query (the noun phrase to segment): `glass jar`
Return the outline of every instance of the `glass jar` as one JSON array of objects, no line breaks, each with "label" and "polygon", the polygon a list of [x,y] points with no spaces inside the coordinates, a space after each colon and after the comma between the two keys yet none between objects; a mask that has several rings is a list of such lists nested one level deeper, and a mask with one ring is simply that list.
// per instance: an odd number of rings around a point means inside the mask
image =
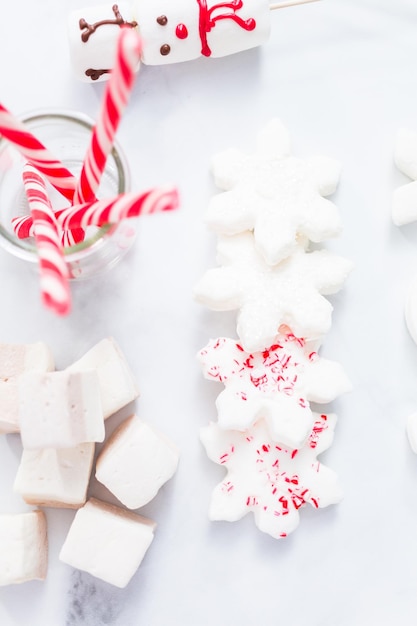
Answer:
[{"label": "glass jar", "polygon": [[[79,176],[95,122],[81,113],[69,111],[39,111],[20,117],[27,129],[49,149],[75,176]],[[18,239],[13,232],[12,218],[30,213],[22,179],[22,172],[25,159],[11,143],[0,137],[0,243],[7,251],[24,260],[35,263],[39,260],[34,238]],[[129,219],[118,224],[89,229],[83,242],[63,248],[71,279],[83,279],[96,275],[116,264],[133,243],[135,230]],[[125,156],[116,141],[107,161],[97,193],[97,198],[110,198],[130,190],[130,176]],[[48,192],[54,211],[67,207],[70,203],[58,192],[48,184]]]}]

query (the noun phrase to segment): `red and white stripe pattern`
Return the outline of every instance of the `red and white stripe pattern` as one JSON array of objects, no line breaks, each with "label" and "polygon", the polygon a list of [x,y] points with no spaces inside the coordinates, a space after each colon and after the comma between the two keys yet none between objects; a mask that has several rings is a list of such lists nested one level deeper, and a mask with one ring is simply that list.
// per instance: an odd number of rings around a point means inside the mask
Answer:
[{"label": "red and white stripe pattern", "polygon": [[34,236],[34,232],[33,219],[31,215],[24,215],[12,219],[12,225],[14,233],[19,239],[23,239]]},{"label": "red and white stripe pattern", "polygon": [[[77,205],[60,210],[55,213],[55,218],[59,227],[64,229],[64,233],[75,232],[79,230],[84,233],[84,229],[91,225],[99,227],[109,224],[115,224],[126,218],[134,218],[142,215],[177,209],[179,204],[177,188],[169,188],[156,188],[140,193],[125,193],[110,199],[98,200],[94,202]],[[15,217],[12,221],[14,232],[18,238],[23,239],[34,235],[35,230],[32,216]]]},{"label": "red and white stripe pattern", "polygon": [[[33,219],[31,215],[26,215],[24,216],[16,217],[12,219],[12,225],[14,233],[19,239],[23,239],[34,236],[34,232]],[[64,247],[69,247],[77,244],[81,242],[85,239],[85,231],[80,228],[62,231],[61,236],[61,242]]]},{"label": "red and white stripe pattern", "polygon": [[176,188],[157,188],[140,193],[131,193],[121,194],[115,198],[100,200],[90,203],[73,206],[58,212],[56,216],[59,225],[66,230],[77,228],[85,229],[89,226],[101,227],[107,224],[116,224],[124,219],[176,209],[179,203],[178,198],[178,192]]},{"label": "red and white stripe pattern", "polygon": [[132,90],[141,52],[141,44],[139,35],[134,29],[121,27],[118,41],[115,62],[106,87],[100,113],[93,131],[92,138],[84,162],[80,177],[74,196],[73,204],[78,204],[94,201],[107,158],[113,146],[115,135]]},{"label": "red and white stripe pattern", "polygon": [[66,230],[62,231],[61,236],[61,242],[65,249],[66,248],[76,245],[84,241],[85,237],[85,231],[80,228],[76,228],[78,229]]},{"label": "red and white stripe pattern", "polygon": [[52,309],[56,314],[65,315],[69,313],[71,306],[71,301],[68,277],[68,269],[64,258],[61,240],[55,215],[50,204],[46,189],[45,181],[40,173],[32,165],[27,164],[23,171],[23,180],[33,220],[33,229],[39,257],[40,280],[42,299],[46,307]]},{"label": "red and white stripe pattern", "polygon": [[26,159],[31,162],[59,192],[70,201],[72,201],[77,183],[76,178],[50,152],[42,143],[27,130],[23,122],[16,118],[0,103],[0,134],[15,146]]},{"label": "red and white stripe pattern", "polygon": [[[33,237],[35,233],[33,223],[32,215],[23,215],[20,217],[14,217],[12,220],[12,225],[14,233],[18,239],[27,239],[27,237]],[[72,230],[63,230],[61,234],[61,242],[65,249],[83,242],[85,238],[85,231],[81,228],[75,228]]]},{"label": "red and white stripe pattern", "polygon": [[[174,186],[168,188],[152,189],[139,193],[125,193],[106,200],[97,200],[93,202],[87,202],[59,210],[55,214],[55,218],[59,227],[67,234],[79,230],[83,231],[88,226],[95,226],[99,227],[109,224],[116,224],[122,220],[148,214],[174,210],[179,206],[178,191]],[[12,222],[15,235],[20,239],[34,236],[35,232],[34,222],[31,214],[13,218]]]}]

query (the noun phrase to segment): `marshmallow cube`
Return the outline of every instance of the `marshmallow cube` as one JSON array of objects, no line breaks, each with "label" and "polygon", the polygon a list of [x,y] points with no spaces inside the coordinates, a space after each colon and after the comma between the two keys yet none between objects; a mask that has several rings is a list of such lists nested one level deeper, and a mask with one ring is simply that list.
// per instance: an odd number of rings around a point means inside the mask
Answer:
[{"label": "marshmallow cube", "polygon": [[98,82],[108,79],[109,72],[114,65],[117,45],[117,41],[122,23],[133,24],[131,3],[117,3],[117,10],[113,10],[113,3],[103,5],[86,7],[72,12],[68,19],[68,33],[70,57],[72,66],[75,74],[78,79],[85,82]]},{"label": "marshmallow cube", "polygon": [[41,372],[46,372],[54,370],[54,360],[52,354],[47,346],[42,342],[37,342],[32,344],[0,344],[0,434],[5,433],[14,433],[19,432],[18,407],[18,378],[23,372],[33,370]]},{"label": "marshmallow cube", "polygon": [[31,344],[0,344],[0,378],[7,378],[21,374],[25,371],[32,370],[45,372],[54,370],[54,359],[48,347],[42,342],[38,342]]},{"label": "marshmallow cube", "polygon": [[93,369],[97,371],[99,385],[104,419],[110,416],[137,398],[139,393],[134,377],[120,349],[113,339],[108,338],[101,341],[92,348],[82,357],[67,368],[67,371],[83,371]]},{"label": "marshmallow cube", "polygon": [[62,449],[24,450],[14,484],[14,491],[20,494],[27,503],[44,506],[70,508],[77,508],[83,505],[86,500],[87,490],[93,462],[95,447],[95,443],[82,443],[74,448]]},{"label": "marshmallow cube", "polygon": [[103,441],[105,434],[104,424],[97,375],[95,371],[75,372],[62,371],[49,373],[27,372],[19,378],[19,417],[22,441],[23,447],[28,449],[61,448],[71,448],[85,442]]},{"label": "marshmallow cube", "polygon": [[0,586],[21,583],[36,579],[41,580],[45,579],[47,570],[47,538],[46,519],[44,513],[39,510],[21,514],[9,514],[0,515]]},{"label": "marshmallow cube", "polygon": [[120,425],[103,447],[96,464],[96,479],[103,484],[128,508],[135,509],[144,505],[154,498],[160,488],[167,480],[171,478],[177,469],[179,454],[177,447],[162,435],[156,432],[142,420],[134,414]]},{"label": "marshmallow cube", "polygon": [[138,24],[139,33],[143,41],[142,59],[145,64],[156,65],[180,62],[195,59],[201,56],[221,57],[245,50],[262,44],[269,38],[271,21],[269,5],[266,0],[246,0],[239,6],[233,7],[230,3],[226,5],[218,4],[213,0],[206,3],[189,0],[179,0],[174,3],[168,3],[164,0],[153,0],[149,2],[137,0],[134,3],[133,15]]},{"label": "marshmallow cube", "polygon": [[[138,24],[138,28],[143,44],[142,59],[145,64],[154,65],[160,65],[192,60],[201,57],[201,42],[199,34],[199,2],[187,0],[180,0],[168,4],[163,0],[152,0],[152,2],[143,2],[143,0],[138,0],[134,2],[133,15]],[[187,31],[187,37],[180,39],[176,34],[179,25],[184,25]]]},{"label": "marshmallow cube", "polygon": [[128,511],[92,498],[77,512],[60,553],[60,560],[80,570],[86,571],[92,575],[118,587],[122,588],[126,586],[138,568],[153,539],[156,525],[153,521]]},{"label": "marshmallow cube", "polygon": [[20,429],[19,424],[18,381],[18,377],[12,377],[6,380],[0,378],[0,434],[18,433]]}]

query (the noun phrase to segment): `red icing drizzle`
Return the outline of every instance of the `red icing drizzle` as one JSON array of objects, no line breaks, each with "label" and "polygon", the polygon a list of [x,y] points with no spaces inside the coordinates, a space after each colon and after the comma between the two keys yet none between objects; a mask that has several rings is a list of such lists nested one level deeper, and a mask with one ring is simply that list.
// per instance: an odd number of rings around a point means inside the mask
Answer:
[{"label": "red icing drizzle", "polygon": [[186,39],[188,36],[188,31],[187,27],[183,24],[182,23],[177,25],[175,33],[178,39]]},{"label": "red icing drizzle", "polygon": [[[199,7],[199,33],[202,46],[201,52],[203,56],[211,56],[211,50],[207,41],[207,35],[219,20],[230,19],[235,22],[238,26],[247,31],[251,31],[255,29],[256,25],[255,19],[251,18],[244,20],[240,16],[236,15],[236,11],[242,8],[243,4],[243,0],[231,0],[231,2],[222,2],[215,4],[209,9],[207,6],[207,0],[197,0]],[[230,12],[221,13],[220,15],[212,16],[217,9],[231,9]]]}]

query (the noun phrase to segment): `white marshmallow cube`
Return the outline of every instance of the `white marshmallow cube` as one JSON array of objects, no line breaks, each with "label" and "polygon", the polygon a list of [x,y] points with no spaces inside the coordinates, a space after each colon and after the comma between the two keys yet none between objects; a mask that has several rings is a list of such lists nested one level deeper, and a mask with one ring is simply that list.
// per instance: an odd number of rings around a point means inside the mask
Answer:
[{"label": "white marshmallow cube", "polygon": [[188,61],[203,56],[221,57],[259,46],[269,38],[271,20],[268,0],[245,0],[241,3],[218,4],[213,0],[199,3],[194,0],[179,0],[169,3],[164,0],[132,0],[131,3],[119,3],[116,10],[111,3],[79,9],[70,14],[68,24],[69,45],[71,62],[76,76],[82,81],[98,81],[107,79],[114,62],[117,38],[122,24],[138,29],[142,42],[141,61],[146,64],[159,65]]},{"label": "white marshmallow cube", "polygon": [[241,5],[223,4],[210,1],[199,4],[194,0],[180,0],[168,3],[164,0],[155,0],[149,1],[135,0],[134,4],[133,15],[138,24],[139,32],[143,42],[142,60],[144,64],[157,65],[187,61],[203,56],[222,57],[260,45],[268,39],[270,32],[270,14],[269,3],[265,0],[245,0]]},{"label": "white marshmallow cube", "polygon": [[62,448],[71,448],[85,442],[99,442],[104,440],[105,432],[97,375],[94,370],[82,372],[70,372],[66,371],[49,373],[27,372],[19,378],[19,420],[23,447],[27,449]]},{"label": "white marshmallow cube", "polygon": [[96,466],[96,479],[103,484],[128,508],[135,509],[144,505],[154,498],[160,488],[167,480],[171,478],[177,469],[179,454],[177,447],[164,436],[156,432],[146,423],[134,414],[122,423],[105,444],[98,458]]},{"label": "white marshmallow cube", "polygon": [[93,369],[97,371],[104,419],[110,416],[137,398],[139,394],[137,384],[124,356],[115,341],[111,338],[106,338],[94,346],[78,360],[68,367],[66,371],[83,371]]},{"label": "white marshmallow cube", "polygon": [[40,511],[32,511],[27,513],[17,514],[6,514],[0,515],[0,586],[21,583],[36,579],[42,580],[46,578],[47,568],[47,536],[46,519],[44,513]]},{"label": "white marshmallow cube", "polygon": [[54,360],[51,352],[44,342],[37,342],[32,344],[0,344],[0,434],[5,433],[14,433],[19,432],[18,413],[18,377],[24,372],[33,370],[41,372],[46,372],[54,370]]},{"label": "white marshmallow cube", "polygon": [[48,347],[42,342],[37,342],[32,344],[0,344],[0,378],[7,378],[18,375],[28,370],[45,371],[52,371],[54,368],[54,361],[53,356]]},{"label": "white marshmallow cube", "polygon": [[73,448],[63,449],[24,450],[14,483],[14,491],[20,494],[28,504],[54,507],[77,508],[83,505],[86,501],[87,491],[94,457],[95,443],[83,443]]},{"label": "white marshmallow cube", "polygon": [[6,380],[0,378],[0,434],[18,433],[20,429],[19,424],[18,391],[18,377],[12,377]]},{"label": "white marshmallow cube", "polygon": [[60,560],[80,570],[85,571],[98,578],[118,587],[122,588],[127,585],[138,568],[153,539],[156,525],[153,521],[128,511],[92,498],[81,508],[77,511],[59,556]]},{"label": "white marshmallow cube", "polygon": [[85,82],[98,82],[108,79],[110,71],[114,65],[118,38],[121,24],[117,23],[118,19],[128,23],[132,23],[132,8],[129,2],[117,3],[118,9],[116,13],[113,9],[114,4],[110,2],[104,5],[90,6],[70,12],[68,23],[68,30],[70,57],[74,72],[78,79]]}]

